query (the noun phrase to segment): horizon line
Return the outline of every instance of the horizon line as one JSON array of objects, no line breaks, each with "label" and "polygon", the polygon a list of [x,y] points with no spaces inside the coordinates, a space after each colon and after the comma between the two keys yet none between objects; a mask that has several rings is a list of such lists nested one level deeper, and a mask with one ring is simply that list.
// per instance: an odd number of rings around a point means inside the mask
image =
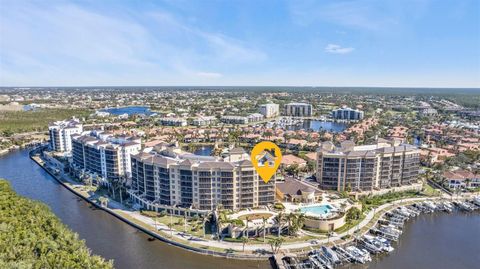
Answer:
[{"label": "horizon line", "polygon": [[277,87],[284,88],[289,88],[287,87],[296,88],[355,88],[362,89],[366,88],[387,89],[457,89],[476,90],[480,90],[480,86],[476,87],[468,87],[454,86],[446,87],[424,86],[313,86],[305,85],[301,86],[297,85],[133,85],[103,85],[63,86],[58,85],[54,86],[50,85],[51,86],[0,86],[0,88],[92,88],[96,87],[105,88],[109,87],[110,88],[123,87],[130,88],[143,87],[147,88],[162,87],[208,87],[214,88],[223,87],[227,87],[231,88],[236,87],[248,87],[271,88]]}]

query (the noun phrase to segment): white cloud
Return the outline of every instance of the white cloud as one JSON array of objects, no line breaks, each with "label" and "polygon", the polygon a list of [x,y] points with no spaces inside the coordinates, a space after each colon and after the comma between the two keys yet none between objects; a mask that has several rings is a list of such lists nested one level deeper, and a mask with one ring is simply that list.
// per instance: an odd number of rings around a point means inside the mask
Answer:
[{"label": "white cloud", "polygon": [[338,54],[347,54],[353,51],[355,49],[351,47],[343,47],[339,45],[333,44],[328,44],[325,49],[325,50],[327,53]]},{"label": "white cloud", "polygon": [[372,32],[376,32],[386,34],[391,34],[400,31],[407,24],[421,16],[428,8],[430,0],[413,0],[391,1],[349,0],[351,1],[327,1],[306,0],[302,1],[289,1],[289,11],[294,22],[304,26],[321,22],[331,23],[337,26]]},{"label": "white cloud", "polygon": [[213,72],[197,72],[196,75],[200,77],[206,78],[210,78],[214,79],[217,78],[221,78],[223,75],[219,73]]},{"label": "white cloud", "polygon": [[[133,84],[141,85],[146,81],[157,80],[156,84],[166,84],[174,78],[185,81],[209,78],[221,78],[226,65],[229,69],[247,66],[265,60],[266,54],[244,41],[211,30],[207,31],[193,26],[187,21],[171,13],[159,10],[142,13],[132,13],[123,9],[112,9],[107,12],[95,9],[88,5],[79,5],[61,2],[50,4],[14,1],[6,4],[3,8],[10,11],[0,16],[0,86],[17,85],[69,85],[81,82],[85,85],[113,84],[121,78],[129,78]],[[201,72],[212,69],[220,72]]]}]

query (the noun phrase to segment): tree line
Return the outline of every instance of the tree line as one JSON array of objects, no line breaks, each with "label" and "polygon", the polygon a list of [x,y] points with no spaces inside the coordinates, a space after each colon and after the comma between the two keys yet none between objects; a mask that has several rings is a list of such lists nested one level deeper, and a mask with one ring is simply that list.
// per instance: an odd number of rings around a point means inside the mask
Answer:
[{"label": "tree line", "polygon": [[93,254],[86,246],[84,241],[79,239],[78,235],[65,226],[52,212],[45,204],[22,197],[15,193],[12,189],[8,181],[0,178],[0,268],[109,268],[113,268],[113,261],[106,261],[101,257]]}]

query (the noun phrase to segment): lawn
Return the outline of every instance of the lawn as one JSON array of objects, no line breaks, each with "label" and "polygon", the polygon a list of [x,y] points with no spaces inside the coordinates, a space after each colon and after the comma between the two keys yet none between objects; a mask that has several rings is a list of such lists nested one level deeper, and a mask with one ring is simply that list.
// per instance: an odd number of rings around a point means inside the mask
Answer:
[{"label": "lawn", "polygon": [[425,184],[423,193],[428,196],[436,196],[440,195],[440,191],[439,191],[435,189],[431,186],[427,184]]},{"label": "lawn", "polygon": [[268,219],[269,218],[274,214],[271,213],[253,213],[251,214],[243,215],[238,218],[238,219],[242,220],[246,220],[247,216],[248,217],[250,221],[251,220],[263,219],[264,217]]},{"label": "lawn", "polygon": [[362,204],[362,208],[364,212],[368,212],[371,208],[375,207],[398,200],[417,197],[424,197],[427,195],[426,194],[416,191],[405,191],[403,192],[392,192],[381,195],[364,197],[361,198],[360,201]]}]

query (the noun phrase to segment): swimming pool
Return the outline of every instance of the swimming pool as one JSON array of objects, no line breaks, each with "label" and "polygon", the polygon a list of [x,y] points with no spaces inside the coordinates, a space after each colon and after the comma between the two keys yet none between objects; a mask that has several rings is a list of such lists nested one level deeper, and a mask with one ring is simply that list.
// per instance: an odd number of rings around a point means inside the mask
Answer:
[{"label": "swimming pool", "polygon": [[326,215],[332,211],[333,207],[327,204],[328,205],[320,205],[304,207],[300,208],[300,211],[303,213],[309,213],[322,216],[322,215]]}]

